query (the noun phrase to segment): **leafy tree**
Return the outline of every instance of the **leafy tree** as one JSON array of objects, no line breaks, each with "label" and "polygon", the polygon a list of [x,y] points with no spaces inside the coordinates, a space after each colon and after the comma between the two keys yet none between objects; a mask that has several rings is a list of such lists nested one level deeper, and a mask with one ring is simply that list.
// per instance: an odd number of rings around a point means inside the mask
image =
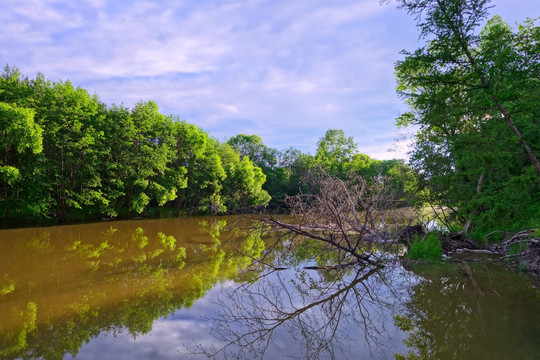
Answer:
[{"label": "leafy tree", "polygon": [[50,198],[52,202],[48,210],[54,218],[61,221],[74,209],[82,209],[82,207],[106,202],[100,187],[101,179],[98,172],[99,156],[95,145],[104,135],[97,127],[102,107],[96,96],[90,96],[84,89],[74,88],[69,81],[65,82],[52,83],[45,79],[42,74],[31,82],[36,120],[44,130],[43,137],[43,151],[36,160],[35,168],[42,173],[40,195],[45,198]]},{"label": "leafy tree", "polygon": [[[63,219],[67,212],[71,209],[90,205],[104,200],[99,189],[100,180],[96,171],[97,158],[94,144],[101,135],[96,129],[96,121],[100,114],[101,105],[95,96],[91,97],[87,92],[80,88],[76,89],[68,82],[51,83],[40,74],[33,80],[22,78],[18,69],[6,67],[1,81],[0,100],[18,108],[27,108],[32,110],[34,123],[42,130],[42,152],[27,152],[20,160],[19,171],[23,180],[17,193],[18,205],[15,209],[18,216],[25,215],[53,216],[59,220]],[[28,117],[26,115],[28,125],[32,127]]]},{"label": "leafy tree", "polygon": [[0,206],[6,216],[39,215],[46,201],[43,201],[41,196],[32,196],[36,193],[37,185],[42,181],[39,171],[35,171],[31,165],[36,155],[42,151],[43,129],[36,122],[32,102],[32,91],[29,80],[23,77],[17,68],[6,65],[0,77],[0,103],[2,108],[0,117],[2,137],[0,154],[2,158],[2,190]]},{"label": "leafy tree", "polygon": [[316,162],[320,164],[333,175],[342,175],[346,163],[351,161],[357,150],[357,145],[352,137],[346,137],[344,131],[339,129],[329,129],[322,138],[320,138],[317,144],[317,149],[315,157]]},{"label": "leafy tree", "polygon": [[295,184],[293,172],[291,166],[294,161],[293,157],[297,157],[302,153],[298,150],[291,149],[281,152],[262,143],[262,139],[256,135],[250,135],[240,134],[230,138],[227,142],[230,146],[240,154],[241,158],[245,156],[252,160],[254,165],[260,168],[266,177],[265,181],[262,188],[271,196],[270,207],[277,208],[284,206],[282,201],[286,195],[297,194],[299,187]]},{"label": "leafy tree", "polygon": [[314,167],[316,165],[314,156],[304,153],[297,149],[291,147],[279,153],[279,162],[282,175],[281,179],[281,188],[280,192],[271,192],[272,196],[276,196],[280,200],[284,198],[285,195],[294,196],[307,189],[306,188],[303,180]]},{"label": "leafy tree", "polygon": [[223,192],[228,209],[233,210],[244,209],[250,207],[262,205],[266,205],[270,199],[270,195],[266,191],[261,188],[266,180],[266,176],[259,167],[254,166],[250,160],[246,155],[241,159],[239,154],[233,150],[229,144],[225,143],[220,148],[220,153],[224,166],[226,177],[223,182]]},{"label": "leafy tree", "polygon": [[131,112],[131,118],[136,131],[128,154],[131,173],[127,180],[128,189],[126,193],[130,201],[130,209],[140,213],[153,200],[159,205],[163,205],[167,202],[175,199],[177,190],[186,186],[184,177],[185,171],[182,167],[171,168],[170,165],[174,158],[175,139],[171,131],[173,124],[172,119],[160,114],[157,104],[151,101],[138,103]]},{"label": "leafy tree", "polygon": [[159,206],[176,199],[178,191],[186,186],[185,167],[176,161],[176,139],[174,135],[175,124],[172,118],[160,114],[157,104],[151,102],[140,102],[131,110],[122,107],[114,106],[108,110],[103,126],[106,135],[104,144],[105,152],[105,159],[103,169],[103,177],[108,186],[108,194],[114,205],[109,207],[109,211],[113,216],[122,207],[138,213],[142,212],[152,201]]},{"label": "leafy tree", "polygon": [[176,121],[174,127],[174,136],[176,140],[176,153],[175,160],[180,165],[186,168],[187,172],[187,187],[179,192],[179,196],[176,204],[177,209],[184,209],[188,211],[208,212],[215,214],[225,212],[226,208],[221,195],[223,187],[222,182],[227,176],[222,164],[222,160],[219,154],[219,143],[197,126],[183,121]]},{"label": "leafy tree", "polygon": [[251,161],[257,166],[262,168],[263,170],[272,169],[276,166],[277,162],[276,156],[277,150],[268,147],[262,143],[262,139],[257,135],[250,135],[240,134],[230,138],[227,142],[232,148],[238,151],[241,157],[248,156]]},{"label": "leafy tree", "polygon": [[[140,101],[132,109],[115,105],[108,107],[83,89],[74,87],[69,81],[51,82],[40,74],[34,79],[23,78],[17,69],[6,66],[0,78],[0,205],[0,210],[10,217],[53,218],[60,222],[69,219],[109,215],[141,213],[153,207],[174,203],[177,210],[218,213],[225,212],[230,204],[231,208],[262,205],[268,202],[268,195],[261,187],[266,177],[249,157],[240,158],[234,150],[225,150],[224,146],[196,126],[161,114],[156,103]],[[276,161],[262,154],[260,159],[267,159],[268,165]],[[228,176],[232,177],[228,184],[223,183]]]},{"label": "leafy tree", "polygon": [[401,7],[416,17],[422,36],[429,39],[426,46],[413,52],[405,52],[406,58],[396,64],[398,91],[405,99],[411,110],[398,118],[398,125],[404,126],[414,124],[419,126],[415,148],[412,153],[412,164],[421,176],[420,183],[427,201],[438,204],[451,211],[454,219],[465,225],[465,229],[475,227],[478,235],[494,230],[516,230],[523,227],[536,226],[540,215],[540,168],[535,154],[540,153],[540,143],[534,139],[540,138],[539,87],[540,71],[538,34],[540,30],[530,19],[515,32],[498,16],[491,19],[479,34],[474,31],[487,16],[489,7],[487,0],[452,0],[438,1],[402,0]]},{"label": "leafy tree", "polygon": [[2,188],[0,195],[0,211],[4,211],[6,219],[9,215],[9,211],[18,207],[18,194],[20,190],[20,185],[24,185],[24,181],[21,176],[20,168],[24,166],[24,156],[26,152],[39,153],[42,149],[42,130],[34,121],[34,112],[30,109],[13,106],[0,101],[0,185]]},{"label": "leafy tree", "polygon": [[102,211],[110,216],[115,216],[121,208],[129,207],[126,193],[129,189],[128,179],[134,177],[132,168],[130,163],[131,153],[135,135],[138,131],[135,126],[131,117],[130,110],[123,106],[114,105],[107,109],[101,123],[100,128],[104,133],[101,156],[101,165],[100,169],[102,180],[103,191],[107,194],[108,204]]}]

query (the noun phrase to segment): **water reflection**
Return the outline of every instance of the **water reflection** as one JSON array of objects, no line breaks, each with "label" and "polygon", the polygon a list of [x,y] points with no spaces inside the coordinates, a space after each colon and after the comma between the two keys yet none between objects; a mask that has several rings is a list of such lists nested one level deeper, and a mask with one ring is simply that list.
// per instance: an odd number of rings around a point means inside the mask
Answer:
[{"label": "water reflection", "polygon": [[513,272],[495,264],[458,262],[449,264],[417,265],[406,269],[398,264],[381,270],[363,268],[331,271],[298,269],[271,272],[261,278],[257,283],[230,287],[220,293],[228,296],[216,299],[217,310],[214,316],[207,318],[210,332],[218,342],[211,347],[200,345],[190,352],[214,358],[267,359],[288,357],[306,359],[376,358],[415,359],[537,359],[540,352],[540,292],[526,275]]},{"label": "water reflection", "polygon": [[227,227],[235,218],[203,218],[119,222],[57,227],[0,231],[0,359],[69,359],[199,359],[207,357],[245,359],[265,358],[342,359],[371,358],[392,359],[536,359],[540,349],[540,291],[534,288],[528,278],[493,265],[466,263],[404,267],[396,261],[377,271],[368,267],[339,266],[349,261],[308,242],[278,241],[238,229],[233,234]]},{"label": "water reflection", "polygon": [[408,334],[405,344],[410,348],[406,353],[395,355],[397,359],[538,359],[540,352],[540,291],[531,286],[530,280],[526,275],[514,273],[490,264],[469,264],[464,262],[459,264],[450,264],[423,266],[418,266],[412,269],[418,277],[418,282],[409,288],[409,301],[404,302],[400,314],[395,316],[395,325]]},{"label": "water reflection", "polygon": [[[220,232],[226,224],[225,220],[212,219],[201,223],[201,220],[184,221],[169,229],[166,222],[125,222],[33,229],[10,230],[1,232],[0,292],[0,358],[29,358],[61,359],[67,354],[76,355],[80,347],[104,331],[114,333],[125,332],[133,337],[150,332],[155,320],[182,308],[188,308],[219,281],[234,279],[251,261],[220,241]],[[249,241],[244,242],[244,249],[254,255],[262,250],[260,239],[251,234]]]},{"label": "water reflection", "polygon": [[398,291],[404,287],[397,284],[404,278],[396,277],[399,269],[356,268],[350,267],[345,269],[316,271],[300,268],[290,271],[273,271],[264,275],[255,284],[242,284],[225,289],[222,296],[215,300],[218,310],[214,316],[207,318],[209,332],[220,342],[209,348],[201,344],[191,352],[214,358],[256,359],[270,358],[335,359],[349,358],[353,354],[362,358],[383,357],[401,348],[399,339],[391,339],[394,334],[390,313],[396,302],[403,294]]}]

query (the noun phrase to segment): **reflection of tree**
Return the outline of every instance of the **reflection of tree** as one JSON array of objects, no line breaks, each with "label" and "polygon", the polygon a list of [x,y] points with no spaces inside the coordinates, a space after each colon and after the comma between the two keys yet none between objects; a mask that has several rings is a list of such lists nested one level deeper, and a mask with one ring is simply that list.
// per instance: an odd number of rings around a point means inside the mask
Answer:
[{"label": "reflection of tree", "polygon": [[395,324],[402,330],[409,334],[404,342],[411,350],[407,355],[395,354],[396,359],[535,359],[540,353],[539,333],[540,325],[540,304],[533,288],[528,285],[527,280],[498,268],[462,263],[459,268],[449,265],[422,267],[414,269],[421,277],[418,283],[410,288],[410,298],[399,315],[395,316]]},{"label": "reflection of tree", "polygon": [[[381,311],[388,305],[388,301],[391,297],[385,284],[384,270],[359,268],[348,276],[344,276],[345,280],[327,281],[323,275],[314,271],[300,270],[296,273],[275,271],[263,277],[255,284],[243,285],[228,291],[229,296],[226,301],[218,301],[220,310],[216,316],[210,319],[210,331],[215,338],[222,342],[220,347],[209,349],[199,345],[197,351],[211,357],[246,359],[263,358],[270,348],[280,341],[274,340],[283,337],[278,335],[286,330],[286,337],[300,345],[302,353],[297,355],[305,359],[334,358],[342,358],[347,356],[351,345],[363,341],[368,348],[370,353],[383,350],[384,332]],[[351,327],[357,330],[363,340],[350,333]],[[290,349],[286,349],[287,355],[291,356]],[[341,280],[343,274],[335,277]]]},{"label": "reflection of tree", "polygon": [[[179,231],[172,235],[146,226],[128,227],[121,223],[116,227],[104,228],[102,224],[90,226],[88,234],[73,231],[76,227],[59,228],[32,236],[24,247],[14,242],[12,247],[8,242],[0,243],[0,253],[10,253],[17,261],[0,266],[6,283],[0,285],[4,290],[0,297],[0,358],[45,359],[61,359],[67,354],[76,355],[81,345],[105,331],[119,332],[125,331],[133,336],[150,332],[154,321],[181,308],[189,307],[219,281],[238,278],[239,269],[250,264],[234,250],[228,242],[221,242],[219,235],[227,223],[222,220],[196,224],[182,232],[191,232],[193,241],[180,240]],[[254,253],[262,251],[260,238],[249,238],[243,245],[246,251]]]},{"label": "reflection of tree", "polygon": [[36,325],[36,304],[30,301],[27,305],[26,309],[12,309],[11,313],[5,313],[1,316],[10,317],[14,317],[18,323],[16,328],[9,332],[0,335],[0,358],[17,352],[23,349],[27,344],[27,334],[35,329]]}]

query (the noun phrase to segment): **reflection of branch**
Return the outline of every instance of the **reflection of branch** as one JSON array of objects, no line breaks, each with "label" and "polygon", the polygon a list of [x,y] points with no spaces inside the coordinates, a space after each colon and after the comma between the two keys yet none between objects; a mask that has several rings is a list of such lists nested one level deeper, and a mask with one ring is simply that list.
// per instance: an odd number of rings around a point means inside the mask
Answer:
[{"label": "reflection of branch", "polygon": [[481,324],[482,324],[482,329],[485,333],[485,323],[483,314],[482,310],[481,301],[484,297],[485,295],[483,291],[482,291],[475,280],[473,273],[469,265],[465,262],[461,262],[460,264],[465,271],[467,276],[474,288],[476,297],[476,305]]},{"label": "reflection of branch", "polygon": [[[296,280],[285,281],[279,272],[272,279],[266,278],[254,287],[240,291],[232,290],[229,294],[231,299],[218,301],[221,310],[212,321],[211,332],[224,343],[220,348],[207,350],[198,345],[200,353],[211,357],[233,355],[236,359],[257,357],[262,359],[267,351],[278,328],[288,329],[290,338],[305,345],[304,356],[309,359],[318,358],[322,352],[328,352],[334,359],[334,351],[346,348],[344,343],[348,338],[342,327],[355,322],[363,331],[366,342],[371,349],[371,343],[379,344],[379,338],[381,331],[371,317],[372,310],[366,306],[383,306],[384,302],[373,292],[374,288],[365,282],[380,269],[375,267],[366,272],[358,270],[352,280],[346,285],[331,283],[311,278],[307,279],[304,272],[297,273]],[[290,288],[291,283],[295,284],[294,288]]]}]

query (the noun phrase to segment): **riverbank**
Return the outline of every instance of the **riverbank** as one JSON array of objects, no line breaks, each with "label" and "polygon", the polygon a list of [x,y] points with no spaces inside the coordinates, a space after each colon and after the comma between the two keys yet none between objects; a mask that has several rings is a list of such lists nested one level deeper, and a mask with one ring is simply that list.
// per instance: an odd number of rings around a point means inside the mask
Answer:
[{"label": "riverbank", "polygon": [[477,242],[461,232],[446,235],[441,240],[441,245],[444,255],[451,258],[457,258],[465,256],[470,259],[476,259],[481,258],[485,261],[489,256],[490,261],[496,261],[504,263],[515,269],[527,272],[537,277],[540,277],[540,234],[538,229],[530,229],[514,234],[506,240],[495,244],[482,244]]}]

